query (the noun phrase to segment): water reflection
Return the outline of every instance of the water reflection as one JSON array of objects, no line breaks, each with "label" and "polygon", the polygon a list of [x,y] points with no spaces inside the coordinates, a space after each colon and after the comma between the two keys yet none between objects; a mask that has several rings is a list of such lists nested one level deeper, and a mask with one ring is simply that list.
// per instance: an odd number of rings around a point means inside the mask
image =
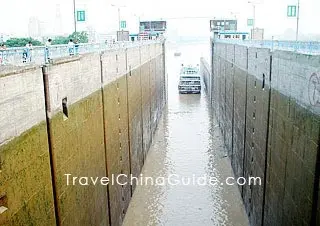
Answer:
[{"label": "water reflection", "polygon": [[[168,105],[159,124],[157,132],[142,172],[143,176],[159,177],[167,177],[172,174],[189,178],[207,175],[222,180],[229,176],[233,176],[228,158],[224,158],[224,149],[220,132],[211,113],[205,92],[200,95],[194,94],[179,94],[177,89],[180,66],[182,62],[198,63],[202,52],[209,51],[208,44],[201,47],[185,46],[179,48],[183,57],[178,58],[174,56],[175,49],[170,47],[167,51],[168,87]],[[137,186],[123,225],[184,225],[248,225],[248,221],[243,208],[239,192],[236,187],[223,185],[210,186],[190,185],[169,185],[163,186]],[[184,56],[193,56],[188,59]]]}]

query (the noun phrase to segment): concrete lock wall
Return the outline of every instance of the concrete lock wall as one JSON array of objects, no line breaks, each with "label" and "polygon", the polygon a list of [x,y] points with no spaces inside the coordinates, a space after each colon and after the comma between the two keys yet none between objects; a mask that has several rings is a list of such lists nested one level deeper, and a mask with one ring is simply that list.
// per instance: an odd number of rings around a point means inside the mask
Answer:
[{"label": "concrete lock wall", "polygon": [[[236,177],[260,177],[262,181],[262,186],[246,185],[239,187],[251,225],[315,225],[320,224],[319,199],[319,155],[320,97],[319,93],[320,81],[319,71],[320,65],[320,56],[313,56],[281,51],[271,52],[267,49],[259,48],[248,48],[244,46],[217,43],[213,43],[212,70],[211,80],[211,85],[206,84],[207,92],[212,93],[212,106],[221,128],[234,172]],[[208,67],[203,62],[200,67]],[[211,79],[204,79],[207,84]],[[232,132],[230,132],[230,125],[232,125]]]},{"label": "concrete lock wall", "polygon": [[142,104],[143,113],[142,111],[143,136],[143,147],[144,159],[148,151],[151,144],[152,139],[151,126],[151,105],[150,84],[150,55],[149,46],[142,46],[141,50],[140,48],[141,54],[141,82]]},{"label": "concrete lock wall", "polygon": [[[126,63],[127,59],[125,50],[114,50],[103,53],[101,57],[103,88],[104,118],[105,138],[107,158],[107,176],[124,174],[129,175],[131,170],[130,165],[129,135],[128,106],[127,73]],[[129,184],[125,185],[114,184],[114,185],[109,186],[109,194],[110,216],[111,225],[119,225],[123,222],[124,215],[128,207],[131,196],[131,188]],[[121,178],[121,183],[129,182],[125,178]]]},{"label": "concrete lock wall", "polygon": [[[121,225],[130,201],[135,186],[118,184],[103,186],[99,180],[95,187],[89,179],[90,185],[86,186],[87,180],[80,177],[115,177],[121,174],[139,176],[142,167],[152,140],[152,133],[156,126],[151,127],[151,121],[157,123],[166,100],[162,97],[165,87],[163,49],[161,44],[149,44],[125,49],[117,49],[99,53],[87,54],[55,60],[49,65],[31,68],[27,67],[0,75],[0,188],[0,225]],[[122,176],[119,182],[131,182]],[[77,177],[74,187],[72,177]],[[154,82],[152,87],[150,83],[152,77]],[[151,103],[154,99],[155,103],[153,107]]]},{"label": "concrete lock wall", "polygon": [[[142,142],[142,113],[141,104],[142,106],[141,97],[141,84],[140,61],[140,54],[139,49],[133,48],[127,50],[127,71],[128,93],[128,102],[129,124],[130,152],[131,154],[131,172],[134,177],[138,177],[143,165],[144,158]],[[134,182],[133,189],[134,189],[136,184]],[[138,89],[135,87],[139,87]]]},{"label": "concrete lock wall", "polygon": [[[59,221],[63,225],[79,224],[94,225],[106,224],[108,222],[107,197],[107,188],[104,186],[68,186],[66,183],[66,178],[65,174],[71,174],[71,176],[102,177],[106,175],[103,121],[103,111],[101,87],[101,73],[100,54],[89,54],[78,57],[58,60],[51,65],[45,68],[45,88],[48,90],[47,95],[48,104],[47,109],[49,119],[50,139],[52,150],[53,165],[56,196]],[[81,197],[87,197],[85,203]]]},{"label": "concrete lock wall", "polygon": [[[271,101],[269,131],[268,154],[268,166],[271,166],[267,172],[266,191],[266,207],[265,222],[272,225],[276,220],[278,225],[287,222],[290,224],[309,225],[319,225],[319,203],[317,203],[319,192],[319,124],[320,119],[319,92],[319,80],[320,56],[310,56],[288,52],[278,51],[273,54],[272,61],[272,84],[274,88],[271,94]],[[287,207],[277,213],[274,211],[279,206]],[[277,194],[277,200],[272,199]],[[272,218],[268,217],[272,214]]]},{"label": "concrete lock wall", "polygon": [[[234,113],[233,139],[233,150],[232,165],[234,172],[237,177],[244,177],[244,164],[245,144],[246,124],[246,120],[247,88],[247,77],[248,59],[247,50],[245,47],[236,45],[235,47],[234,84]],[[242,187],[239,188],[242,194]]]},{"label": "concrete lock wall", "polygon": [[[269,94],[270,86],[270,53],[268,49],[262,49],[250,48],[248,51],[248,66],[247,89],[246,125],[245,151],[244,154],[244,178],[255,177],[260,177],[263,182],[265,178],[265,165],[267,141],[268,115]],[[255,186],[245,185],[243,188],[243,196],[250,222],[254,225],[261,225],[262,221],[263,196],[265,183],[260,186]]]},{"label": "concrete lock wall", "polygon": [[39,224],[42,222],[47,225],[55,225],[54,204],[51,175],[45,108],[44,88],[41,68],[31,67],[9,71],[7,74],[0,74],[0,205],[1,209],[0,216],[0,225],[26,225]]}]

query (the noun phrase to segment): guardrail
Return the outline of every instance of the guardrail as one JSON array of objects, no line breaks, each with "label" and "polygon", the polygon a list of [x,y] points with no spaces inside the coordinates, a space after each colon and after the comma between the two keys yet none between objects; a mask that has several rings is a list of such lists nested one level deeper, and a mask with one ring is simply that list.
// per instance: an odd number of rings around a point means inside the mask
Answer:
[{"label": "guardrail", "polygon": [[299,42],[291,41],[266,40],[261,41],[259,40],[238,40],[216,39],[214,40],[215,42],[226,43],[244,45],[251,47],[269,48],[271,51],[278,50],[292,51],[305,54],[316,55],[320,55],[320,42],[316,41],[297,41]]},{"label": "guardrail", "polygon": [[[20,66],[34,64],[39,65],[43,64],[48,63],[50,59],[53,59],[70,56],[70,50],[68,45],[52,45],[48,47],[42,46],[36,46],[31,49],[26,56],[26,47],[12,48],[8,48],[4,50],[0,50],[0,66]],[[118,42],[110,44],[100,43],[81,44],[80,43],[78,47],[74,47],[72,51],[73,55],[77,55],[81,54],[111,50],[122,48],[129,48],[148,44],[160,42],[164,40],[144,40],[146,41],[122,42]]]}]

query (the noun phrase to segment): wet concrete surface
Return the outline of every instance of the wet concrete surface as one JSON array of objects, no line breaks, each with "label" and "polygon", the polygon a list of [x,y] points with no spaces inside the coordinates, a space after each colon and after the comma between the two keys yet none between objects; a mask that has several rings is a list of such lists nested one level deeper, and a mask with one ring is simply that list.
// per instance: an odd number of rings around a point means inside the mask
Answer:
[{"label": "wet concrete surface", "polygon": [[[149,183],[137,186],[132,199],[124,221],[124,226],[141,225],[167,225],[171,226],[188,225],[249,225],[237,186],[229,186],[224,183],[227,177],[234,177],[229,160],[226,156],[226,151],[224,147],[221,134],[210,108],[208,100],[204,91],[200,94],[179,94],[177,89],[179,72],[181,63],[188,64],[199,64],[201,56],[207,58],[209,49],[209,42],[202,45],[196,46],[183,45],[178,48],[168,45],[166,54],[168,78],[168,103],[164,111],[142,171],[142,177],[186,179],[183,181],[188,184],[190,178],[190,185],[177,185],[165,183],[163,186]],[[219,183],[215,185],[208,185],[193,184],[192,179],[205,176],[218,179]],[[178,49],[182,52],[181,57],[175,57],[174,52]]]}]

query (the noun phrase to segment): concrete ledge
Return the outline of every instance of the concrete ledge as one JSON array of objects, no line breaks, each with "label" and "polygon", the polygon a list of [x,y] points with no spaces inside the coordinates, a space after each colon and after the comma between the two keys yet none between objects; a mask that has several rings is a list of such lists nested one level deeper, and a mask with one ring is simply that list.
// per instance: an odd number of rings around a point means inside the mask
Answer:
[{"label": "concrete ledge", "polygon": [[8,76],[13,75],[24,73],[35,70],[42,66],[32,64],[32,65],[19,66],[13,65],[4,65],[0,66],[0,78]]}]

